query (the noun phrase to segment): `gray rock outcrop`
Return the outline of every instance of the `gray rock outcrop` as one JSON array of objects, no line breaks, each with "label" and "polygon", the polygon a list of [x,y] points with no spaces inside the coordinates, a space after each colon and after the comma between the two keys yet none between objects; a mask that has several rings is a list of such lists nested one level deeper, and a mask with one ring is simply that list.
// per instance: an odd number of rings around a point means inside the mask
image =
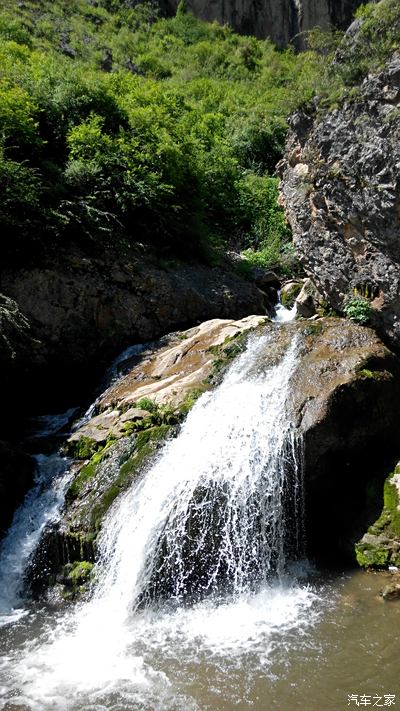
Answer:
[{"label": "gray rock outcrop", "polygon": [[[251,283],[226,270],[188,264],[162,269],[137,258],[127,259],[126,263],[111,259],[91,259],[73,253],[65,255],[56,263],[13,271],[2,271],[0,291],[7,295],[0,303],[0,360],[4,382],[10,385],[10,402],[14,397],[15,387],[24,387],[28,393],[38,384],[33,396],[39,401],[44,390],[54,388],[61,394],[64,382],[72,390],[74,377],[78,383],[90,376],[90,370],[99,373],[119,351],[131,344],[150,341],[176,329],[188,327],[210,318],[241,318],[251,313],[265,314],[270,303],[270,296]],[[21,385],[20,373],[27,373],[26,382]]]},{"label": "gray rock outcrop", "polygon": [[335,309],[342,311],[346,297],[356,294],[369,299],[375,312],[373,322],[381,336],[396,349],[400,348],[400,185],[399,177],[400,157],[400,53],[396,52],[381,72],[364,80],[359,94],[320,118],[299,112],[291,117],[291,131],[284,160],[280,163],[281,193],[299,257],[305,269],[319,290]]},{"label": "gray rock outcrop", "polygon": [[[299,34],[317,26],[326,29],[332,25],[342,28],[346,28],[350,24],[352,16],[357,6],[361,4],[359,0],[226,0],[188,0],[187,6],[197,17],[209,21],[217,21],[223,24],[228,24],[236,31],[243,34],[254,35],[259,38],[269,38],[278,46],[283,47],[293,40],[298,48],[303,47],[304,41]],[[176,11],[179,0],[164,0],[161,5],[170,12]]]}]

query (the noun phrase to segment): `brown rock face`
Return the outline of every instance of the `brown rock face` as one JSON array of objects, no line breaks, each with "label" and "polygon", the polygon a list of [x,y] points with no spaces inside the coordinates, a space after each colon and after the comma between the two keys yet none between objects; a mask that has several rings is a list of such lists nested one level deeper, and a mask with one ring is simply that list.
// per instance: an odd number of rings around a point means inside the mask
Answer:
[{"label": "brown rock face", "polygon": [[[262,316],[250,316],[237,321],[218,319],[207,321],[194,328],[166,337],[162,343],[152,344],[142,352],[125,375],[107,389],[97,402],[97,409],[99,413],[74,432],[69,441],[76,442],[83,436],[98,442],[105,442],[110,433],[117,438],[123,437],[126,424],[146,419],[151,413],[134,405],[146,399],[157,406],[167,406],[173,409],[181,406],[187,396],[194,391],[207,389],[207,378],[212,374],[214,365],[217,358],[224,355],[223,346],[230,347],[235,346],[237,338],[266,323],[267,318]],[[221,347],[221,354],[216,355]]]},{"label": "brown rock face", "polygon": [[44,354],[47,360],[53,358],[64,364],[82,363],[102,354],[103,359],[130,342],[146,342],[176,328],[214,317],[240,318],[251,312],[265,313],[266,303],[264,294],[253,285],[217,268],[193,266],[164,270],[142,264],[105,264],[86,259],[53,268],[38,268],[1,275],[3,290],[17,302],[26,316],[36,327],[36,333],[42,338]]},{"label": "brown rock face", "polygon": [[3,379],[2,396],[10,408],[20,412],[16,391],[24,393],[28,413],[33,402],[48,411],[70,406],[71,401],[79,402],[96,383],[101,373],[113,357],[129,345],[150,341],[176,329],[187,328],[210,318],[241,318],[251,313],[265,314],[270,305],[270,297],[255,285],[219,268],[183,264],[174,268],[160,269],[137,258],[129,259],[125,265],[111,259],[89,259],[81,255],[65,254],[56,264],[0,273],[0,291],[7,295],[0,304],[0,361]]},{"label": "brown rock face", "polygon": [[315,121],[308,115],[297,113],[291,119],[292,131],[288,141],[285,159],[280,164],[282,197],[293,232],[296,249],[304,267],[319,290],[337,310],[342,310],[346,296],[355,294],[368,297],[375,312],[374,322],[380,335],[396,349],[400,349],[400,189],[398,175],[400,160],[400,53],[395,53],[382,72],[364,80],[358,97]]}]

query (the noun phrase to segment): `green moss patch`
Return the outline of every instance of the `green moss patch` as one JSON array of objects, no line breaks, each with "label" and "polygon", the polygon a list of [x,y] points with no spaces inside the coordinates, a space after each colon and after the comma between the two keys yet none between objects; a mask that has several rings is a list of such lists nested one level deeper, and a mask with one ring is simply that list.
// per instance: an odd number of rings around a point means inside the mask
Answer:
[{"label": "green moss patch", "polygon": [[294,303],[302,288],[303,287],[303,283],[294,283],[290,288],[285,291],[281,293],[281,302],[283,306],[289,309],[293,307]]},{"label": "green moss patch", "polygon": [[399,493],[396,484],[392,479],[400,474],[400,467],[398,464],[394,471],[389,475],[384,483],[383,500],[383,506],[381,514],[375,523],[369,527],[367,534],[355,546],[356,559],[359,565],[363,567],[385,567],[389,564],[400,565],[400,524]]},{"label": "green moss patch", "polygon": [[245,349],[249,335],[255,329],[249,329],[227,337],[222,345],[210,347],[209,351],[215,356],[212,367],[212,372],[206,382],[215,385],[224,371],[232,361],[235,358],[242,353]]},{"label": "green moss patch", "polygon": [[400,538],[400,521],[399,496],[396,484],[391,480],[400,473],[400,466],[398,465],[395,470],[386,480],[384,484],[384,503],[382,512],[379,518],[369,529],[369,533],[376,534],[384,533],[389,538]]},{"label": "green moss patch", "polygon": [[371,380],[380,381],[388,379],[393,377],[389,371],[381,370],[371,370],[367,368],[362,368],[357,373],[358,377],[365,380]]},{"label": "green moss patch", "polygon": [[380,548],[373,544],[361,543],[355,545],[356,558],[358,563],[361,567],[384,567],[389,563],[390,551],[386,548]]},{"label": "green moss patch", "polygon": [[79,595],[87,591],[89,585],[92,579],[93,563],[88,561],[75,561],[64,566],[62,574],[59,580],[63,585],[62,595],[64,599],[74,599]]},{"label": "green moss patch", "polygon": [[118,475],[111,485],[95,505],[92,511],[91,518],[91,528],[96,531],[100,529],[102,520],[105,514],[119,493],[125,489],[132,479],[139,471],[145,460],[151,456],[156,450],[160,442],[164,440],[171,432],[173,428],[169,425],[165,424],[139,432],[137,436],[134,453],[129,458],[121,467]]},{"label": "green moss patch", "polygon": [[67,491],[66,498],[67,504],[78,498],[86,484],[95,476],[97,467],[102,460],[104,455],[105,447],[100,451],[95,453],[90,460],[79,472]]},{"label": "green moss patch", "polygon": [[70,440],[65,446],[65,450],[67,455],[73,457],[77,459],[90,459],[102,446],[97,442],[85,436],[81,436],[78,440]]}]

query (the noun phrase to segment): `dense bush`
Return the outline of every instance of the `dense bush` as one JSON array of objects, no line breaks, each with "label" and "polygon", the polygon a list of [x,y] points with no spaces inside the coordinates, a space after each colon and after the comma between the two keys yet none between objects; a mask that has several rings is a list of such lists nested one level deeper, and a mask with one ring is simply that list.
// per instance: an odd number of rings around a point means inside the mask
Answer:
[{"label": "dense bush", "polygon": [[[309,101],[317,91],[323,94],[330,81],[323,69],[333,52],[315,47],[297,57],[292,50],[277,51],[270,42],[235,35],[229,27],[201,22],[186,12],[184,2],[173,19],[160,18],[155,6],[115,0],[25,1],[2,0],[0,14],[0,180],[3,196],[0,212],[3,261],[78,241],[87,250],[138,244],[180,257],[215,257],[216,250],[245,249],[250,262],[268,264],[285,264],[289,234],[277,201],[277,183],[273,168],[282,153],[286,130],[286,117],[297,105]],[[374,9],[363,10],[365,36],[374,38]],[[389,9],[394,0],[384,0]]]}]

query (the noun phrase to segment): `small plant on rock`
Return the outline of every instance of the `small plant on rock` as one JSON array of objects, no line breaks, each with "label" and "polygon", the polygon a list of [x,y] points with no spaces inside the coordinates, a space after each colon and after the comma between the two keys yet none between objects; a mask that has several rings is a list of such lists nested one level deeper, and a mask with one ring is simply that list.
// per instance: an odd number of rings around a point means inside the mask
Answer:
[{"label": "small plant on rock", "polygon": [[369,323],[373,314],[373,309],[367,298],[358,295],[354,295],[346,298],[343,309],[346,317],[362,325],[365,325]]}]

